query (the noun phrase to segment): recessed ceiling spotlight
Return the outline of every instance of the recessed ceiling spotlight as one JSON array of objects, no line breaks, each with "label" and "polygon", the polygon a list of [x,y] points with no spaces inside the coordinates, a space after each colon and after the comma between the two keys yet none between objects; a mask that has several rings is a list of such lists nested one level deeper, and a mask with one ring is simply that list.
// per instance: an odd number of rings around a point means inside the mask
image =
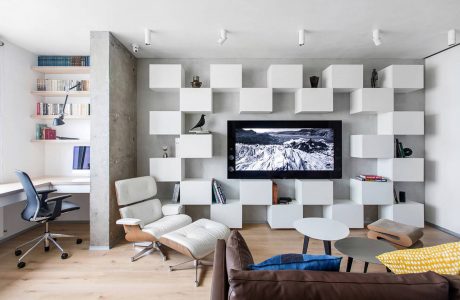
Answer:
[{"label": "recessed ceiling spotlight", "polygon": [[375,45],[376,46],[380,46],[382,43],[380,35],[380,31],[379,29],[375,29],[374,31],[373,29],[373,41]]},{"label": "recessed ceiling spotlight", "polygon": [[227,39],[228,38],[227,35],[227,30],[223,29],[221,29],[220,32],[220,37],[217,42],[219,43],[217,44],[223,45]]},{"label": "recessed ceiling spotlight", "polygon": [[303,46],[305,43],[305,29],[302,29],[298,31],[298,44],[299,46]]},{"label": "recessed ceiling spotlight", "polygon": [[456,43],[456,30],[454,29],[452,29],[448,31],[448,46],[454,46]]},{"label": "recessed ceiling spotlight", "polygon": [[150,29],[146,28],[144,30],[144,38],[145,44],[146,46],[150,46],[151,44],[151,33],[152,31]]}]

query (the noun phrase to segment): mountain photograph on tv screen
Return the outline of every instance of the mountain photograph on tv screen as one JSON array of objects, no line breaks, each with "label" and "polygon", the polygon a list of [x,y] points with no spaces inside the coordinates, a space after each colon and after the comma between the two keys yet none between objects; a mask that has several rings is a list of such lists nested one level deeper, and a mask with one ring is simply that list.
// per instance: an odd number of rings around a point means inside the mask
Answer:
[{"label": "mountain photograph on tv screen", "polygon": [[238,128],[235,132],[235,167],[236,171],[334,171],[334,130],[331,128]]}]

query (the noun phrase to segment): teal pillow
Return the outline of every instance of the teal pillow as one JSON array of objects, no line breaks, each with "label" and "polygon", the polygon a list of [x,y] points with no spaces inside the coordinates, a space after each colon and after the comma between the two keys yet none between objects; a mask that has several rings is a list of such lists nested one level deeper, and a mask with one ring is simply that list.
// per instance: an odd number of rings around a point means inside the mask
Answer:
[{"label": "teal pillow", "polygon": [[319,255],[297,254],[282,254],[270,258],[258,264],[252,264],[248,265],[248,270],[303,270],[326,271],[333,271],[338,272],[340,268],[340,264],[342,258],[328,255]]}]

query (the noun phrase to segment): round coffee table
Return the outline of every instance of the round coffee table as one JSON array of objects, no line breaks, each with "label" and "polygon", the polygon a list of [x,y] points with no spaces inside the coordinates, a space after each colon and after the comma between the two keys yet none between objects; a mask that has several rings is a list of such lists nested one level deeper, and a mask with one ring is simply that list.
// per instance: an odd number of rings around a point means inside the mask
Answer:
[{"label": "round coffee table", "polygon": [[335,244],[335,248],[343,254],[348,256],[347,267],[346,271],[350,272],[354,258],[355,259],[365,262],[364,273],[367,273],[369,263],[378,264],[382,263],[375,257],[384,253],[393,251],[398,249],[386,242],[380,240],[376,240],[360,237],[349,237],[338,241]]},{"label": "round coffee table", "polygon": [[310,237],[311,238],[323,241],[325,252],[327,255],[331,255],[331,241],[339,240],[347,237],[350,232],[348,226],[338,221],[333,220],[324,218],[304,218],[298,220],[294,222],[294,228],[299,232],[304,235],[303,254],[307,253],[308,245]]}]

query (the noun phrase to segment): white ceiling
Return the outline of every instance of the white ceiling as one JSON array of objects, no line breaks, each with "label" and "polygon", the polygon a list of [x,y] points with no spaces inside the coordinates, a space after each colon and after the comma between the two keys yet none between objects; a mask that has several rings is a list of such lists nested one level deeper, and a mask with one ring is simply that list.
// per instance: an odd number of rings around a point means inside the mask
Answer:
[{"label": "white ceiling", "polygon": [[[37,54],[59,55],[89,54],[89,32],[95,30],[110,31],[127,46],[134,42],[139,43],[143,49],[135,56],[142,57],[197,58],[395,58],[421,58],[447,47],[447,31],[453,28],[460,29],[460,1],[456,0],[238,0],[130,0],[20,0],[0,0],[0,36],[13,43]],[[375,47],[372,41],[372,31],[375,27],[381,29],[383,45]],[[143,46],[143,30],[147,27],[153,30],[151,47]],[[306,44],[302,47],[297,46],[297,31],[302,28],[307,30]],[[221,27],[229,31],[227,42],[222,47],[216,43]]]}]

